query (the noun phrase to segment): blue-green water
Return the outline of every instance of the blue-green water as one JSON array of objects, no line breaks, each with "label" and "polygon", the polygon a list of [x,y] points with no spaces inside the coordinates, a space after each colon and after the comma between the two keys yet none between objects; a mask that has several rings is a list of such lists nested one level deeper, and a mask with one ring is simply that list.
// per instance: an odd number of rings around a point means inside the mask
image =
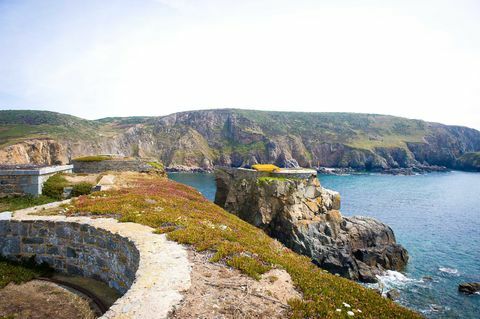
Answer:
[{"label": "blue-green water", "polygon": [[[323,186],[340,192],[342,199],[342,214],[347,215],[361,215],[374,217],[390,225],[396,234],[397,240],[409,251],[410,259],[407,269],[403,274],[392,272],[381,279],[386,289],[394,287],[401,291],[402,296],[401,303],[422,313],[429,318],[480,318],[480,295],[467,296],[457,292],[458,284],[462,282],[480,282],[480,173],[449,172],[412,176],[398,176],[367,174],[342,176],[324,175],[319,177]],[[199,174],[175,173],[169,175],[172,179],[195,187],[212,201],[215,194],[215,182],[212,174]]]}]

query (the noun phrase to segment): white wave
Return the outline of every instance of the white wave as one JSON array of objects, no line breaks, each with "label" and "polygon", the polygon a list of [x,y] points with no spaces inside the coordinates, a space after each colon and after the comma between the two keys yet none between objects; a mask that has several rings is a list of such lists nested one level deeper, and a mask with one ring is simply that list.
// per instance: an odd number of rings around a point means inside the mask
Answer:
[{"label": "white wave", "polygon": [[457,275],[459,273],[457,269],[453,268],[443,267],[439,267],[439,271],[443,272],[444,273],[455,275]]},{"label": "white wave", "polygon": [[391,270],[387,270],[381,275],[377,275],[378,282],[373,284],[367,284],[366,286],[370,288],[379,289],[385,294],[389,290],[393,288],[402,290],[407,285],[419,283],[423,281],[410,278],[399,272]]}]

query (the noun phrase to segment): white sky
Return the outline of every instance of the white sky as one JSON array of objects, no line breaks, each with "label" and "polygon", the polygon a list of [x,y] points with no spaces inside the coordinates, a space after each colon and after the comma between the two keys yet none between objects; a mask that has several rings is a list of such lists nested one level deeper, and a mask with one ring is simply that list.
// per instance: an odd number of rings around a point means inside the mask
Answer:
[{"label": "white sky", "polygon": [[0,109],[43,109],[67,113],[90,119],[108,116],[162,115],[185,110],[228,107],[293,111],[340,111],[389,114],[480,128],[480,0],[336,0],[324,1],[316,0],[79,0],[75,1],[43,0],[0,0]]}]

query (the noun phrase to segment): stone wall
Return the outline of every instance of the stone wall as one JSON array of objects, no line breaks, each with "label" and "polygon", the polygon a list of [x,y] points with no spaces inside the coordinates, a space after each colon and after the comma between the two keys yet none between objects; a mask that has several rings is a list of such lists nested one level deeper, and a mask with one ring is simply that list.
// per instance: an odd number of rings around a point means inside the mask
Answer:
[{"label": "stone wall", "polygon": [[156,170],[146,162],[141,160],[122,160],[110,159],[112,160],[94,161],[80,161],[72,160],[73,168],[73,173],[85,173],[90,174],[95,173],[99,173],[107,171],[125,171],[148,172]]},{"label": "stone wall", "polygon": [[135,280],[135,275],[139,261],[139,253],[134,244],[126,238],[113,233],[84,224],[63,222],[45,221],[30,221],[0,220],[0,255],[13,260],[18,260],[34,256],[37,263],[45,262],[57,271],[62,273],[90,277],[104,282],[121,293],[125,293]]},{"label": "stone wall", "polygon": [[72,172],[72,165],[64,165],[62,166],[55,166],[36,168],[20,168],[0,169],[0,197],[30,194],[36,196],[41,194],[44,182],[51,176],[59,172],[70,173]]}]

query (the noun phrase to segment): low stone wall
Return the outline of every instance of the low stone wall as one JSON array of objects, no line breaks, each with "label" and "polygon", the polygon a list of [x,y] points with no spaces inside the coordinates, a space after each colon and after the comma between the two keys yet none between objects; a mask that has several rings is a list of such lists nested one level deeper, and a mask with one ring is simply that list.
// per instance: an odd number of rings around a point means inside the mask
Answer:
[{"label": "low stone wall", "polygon": [[140,160],[120,160],[110,159],[112,160],[94,161],[89,162],[87,161],[80,161],[72,160],[73,168],[73,173],[86,173],[88,174],[99,173],[107,171],[126,171],[145,172],[149,172],[155,169],[144,161]]},{"label": "low stone wall", "polygon": [[37,263],[45,262],[58,272],[93,278],[104,282],[121,293],[125,293],[132,284],[134,280],[139,261],[139,253],[132,242],[125,238],[107,231],[83,224],[74,223],[36,220],[38,221],[16,221],[0,220],[0,251],[1,255],[13,260],[20,260],[34,256]]},{"label": "low stone wall", "polygon": [[61,166],[53,166],[37,168],[16,168],[0,169],[0,197],[5,196],[26,195],[24,194],[39,195],[42,193],[42,188],[45,181],[51,176],[60,172],[71,173],[73,166],[71,165],[63,165]]},{"label": "low stone wall", "polygon": [[60,271],[77,275],[89,276],[103,281],[124,294],[112,306],[101,318],[106,319],[122,319],[129,318],[154,319],[167,318],[169,313],[183,300],[183,292],[189,289],[191,268],[185,248],[174,242],[166,240],[166,234],[154,234],[152,228],[134,223],[119,223],[116,219],[106,218],[72,217],[60,216],[36,216],[35,212],[41,212],[47,208],[55,208],[62,204],[66,204],[68,201],[53,203],[14,212],[12,217],[10,213],[0,214],[0,253],[13,259],[35,255],[38,261],[45,261]]}]

